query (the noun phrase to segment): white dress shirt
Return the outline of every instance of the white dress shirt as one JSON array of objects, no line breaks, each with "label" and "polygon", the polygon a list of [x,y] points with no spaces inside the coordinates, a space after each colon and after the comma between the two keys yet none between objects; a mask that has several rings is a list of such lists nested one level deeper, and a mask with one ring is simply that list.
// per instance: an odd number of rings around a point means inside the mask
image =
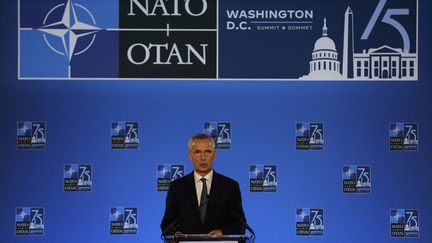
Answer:
[{"label": "white dress shirt", "polygon": [[[201,180],[202,176],[200,175],[195,171],[194,172],[194,176],[196,192],[198,204],[199,207],[200,205],[201,196],[203,185],[203,184]],[[214,173],[212,169],[204,178],[206,179],[207,193],[210,194],[213,174]]]}]

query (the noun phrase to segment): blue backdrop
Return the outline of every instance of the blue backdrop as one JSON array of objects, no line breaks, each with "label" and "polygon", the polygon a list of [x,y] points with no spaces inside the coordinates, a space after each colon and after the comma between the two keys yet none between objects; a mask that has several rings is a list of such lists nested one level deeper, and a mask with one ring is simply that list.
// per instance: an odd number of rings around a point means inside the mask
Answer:
[{"label": "blue backdrop", "polygon": [[[419,18],[419,30],[418,81],[374,82],[263,81],[233,80],[216,81],[184,80],[147,81],[131,80],[17,80],[17,1],[6,1],[0,9],[1,43],[0,105],[2,136],[0,149],[2,165],[0,170],[1,190],[0,242],[159,242],[160,226],[166,193],[156,191],[156,166],[163,163],[184,164],[187,173],[193,169],[187,157],[187,140],[191,135],[202,131],[203,123],[207,121],[231,121],[232,137],[232,149],[218,151],[214,169],[240,182],[246,218],[258,236],[257,242],[432,242],[432,204],[430,172],[430,152],[432,148],[432,121],[431,46],[432,40],[429,26],[431,5],[429,1],[420,1]],[[409,239],[390,238],[389,210],[393,208],[419,208],[420,220],[420,237]],[[393,152],[388,149],[388,123],[399,122],[419,122],[419,150],[415,152]],[[342,190],[341,167],[347,164],[371,165],[372,174],[372,192],[368,194],[344,194]],[[93,192],[63,193],[63,165],[69,163],[93,163]],[[295,146],[295,123],[304,121],[323,121],[325,128],[325,145],[323,151],[296,151]],[[16,129],[18,121],[46,121],[47,143],[45,150],[16,150]],[[45,236],[15,236],[15,207],[45,207]],[[295,232],[295,208],[324,208],[325,228],[323,237],[296,237]],[[139,150],[112,150],[110,143],[111,121],[139,121],[140,137]],[[278,187],[275,193],[249,193],[249,164],[274,164],[278,166]],[[109,209],[114,206],[138,207],[138,235],[109,235]],[[239,66],[243,70],[248,70],[248,66]]]}]

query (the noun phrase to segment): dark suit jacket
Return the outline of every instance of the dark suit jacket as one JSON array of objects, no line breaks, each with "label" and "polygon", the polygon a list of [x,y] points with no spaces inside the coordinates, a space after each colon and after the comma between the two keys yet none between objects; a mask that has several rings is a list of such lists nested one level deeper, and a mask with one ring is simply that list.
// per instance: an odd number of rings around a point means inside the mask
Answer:
[{"label": "dark suit jacket", "polygon": [[206,234],[215,229],[221,229],[223,234],[245,234],[245,227],[241,220],[246,221],[242,205],[241,193],[237,182],[223,175],[214,172],[207,206],[206,217],[203,224],[201,221],[195,186],[193,172],[181,178],[172,181],[166,198],[166,204],[165,213],[161,223],[162,233],[168,235],[173,234],[177,231],[187,234]]}]

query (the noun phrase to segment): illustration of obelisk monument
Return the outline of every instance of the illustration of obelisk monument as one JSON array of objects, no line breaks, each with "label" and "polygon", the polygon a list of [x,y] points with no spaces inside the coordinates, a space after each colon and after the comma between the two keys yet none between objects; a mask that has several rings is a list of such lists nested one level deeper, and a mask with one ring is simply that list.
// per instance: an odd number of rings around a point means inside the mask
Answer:
[{"label": "illustration of obelisk monument", "polygon": [[344,79],[352,79],[353,77],[353,69],[354,69],[353,65],[354,43],[354,34],[353,17],[353,13],[350,7],[348,7],[345,13],[344,20],[344,27],[343,50],[342,71],[342,75]]}]

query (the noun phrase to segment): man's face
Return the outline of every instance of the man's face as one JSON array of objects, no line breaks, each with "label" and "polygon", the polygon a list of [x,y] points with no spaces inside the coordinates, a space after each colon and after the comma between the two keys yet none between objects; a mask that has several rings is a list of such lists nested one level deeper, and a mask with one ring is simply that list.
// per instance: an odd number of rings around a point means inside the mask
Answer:
[{"label": "man's face", "polygon": [[204,176],[209,173],[212,169],[212,165],[215,158],[216,152],[213,148],[211,141],[207,139],[195,139],[194,141],[193,139],[192,147],[189,152],[189,158],[193,163],[195,171],[202,176]]}]

